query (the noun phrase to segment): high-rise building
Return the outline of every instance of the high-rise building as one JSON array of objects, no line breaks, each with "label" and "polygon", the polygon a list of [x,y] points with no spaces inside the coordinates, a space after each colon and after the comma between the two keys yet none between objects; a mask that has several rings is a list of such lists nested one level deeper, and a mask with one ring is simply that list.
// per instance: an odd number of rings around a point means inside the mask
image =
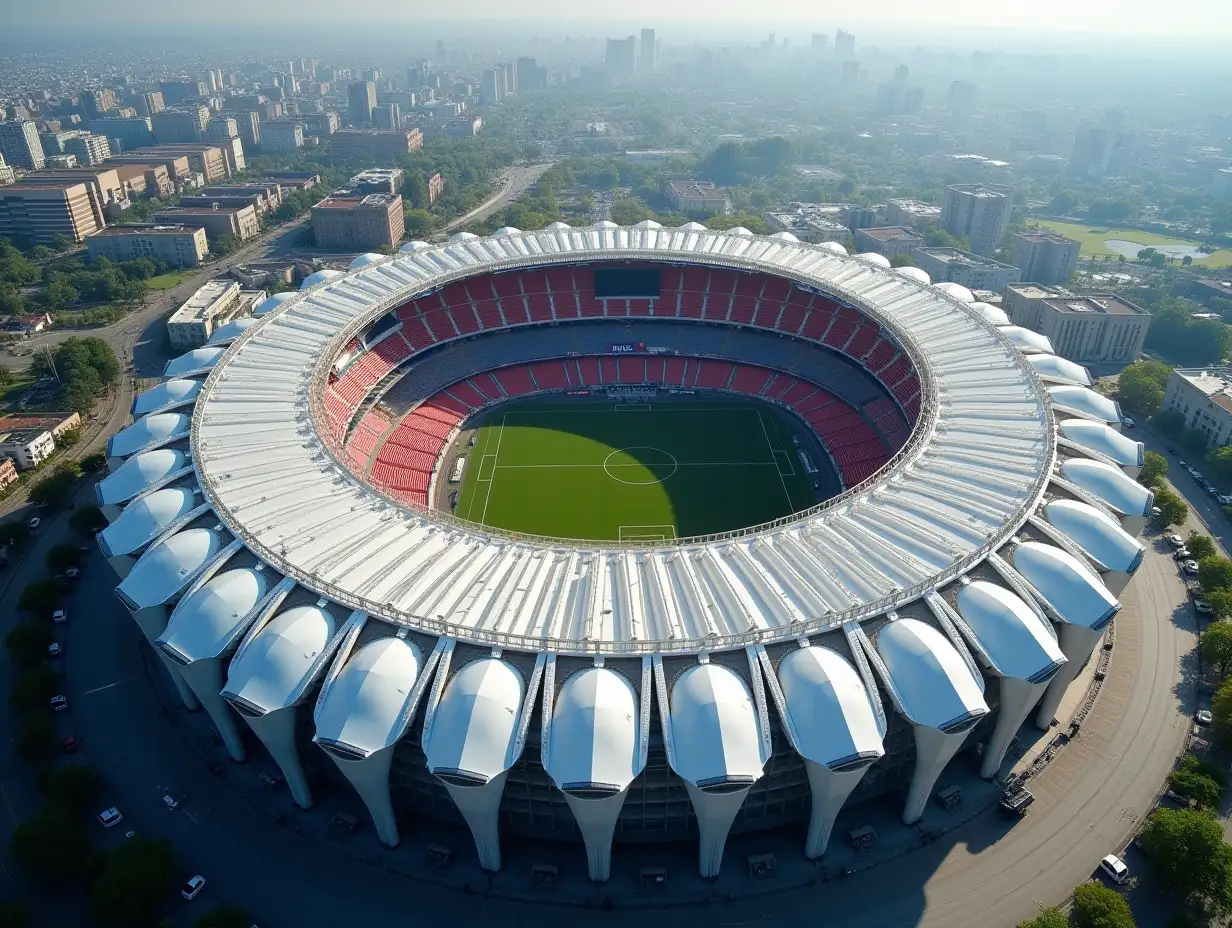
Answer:
[{"label": "high-rise building", "polygon": [[839,29],[836,34],[834,46],[835,55],[841,59],[849,59],[855,55],[856,36],[852,33]]},{"label": "high-rise building", "polygon": [[523,91],[542,89],[547,86],[547,71],[545,67],[538,65],[534,57],[521,57],[516,60],[515,69],[518,88]]},{"label": "high-rise building", "polygon": [[1107,173],[1111,157],[1113,141],[1113,131],[1099,126],[1082,126],[1077,131],[1071,157],[1070,167],[1072,172],[1078,177],[1100,177]]},{"label": "high-rise building", "polygon": [[637,70],[637,40],[633,35],[622,39],[608,39],[606,43],[606,66],[610,77],[617,80],[630,79],[636,76]]},{"label": "high-rise building", "polygon": [[500,66],[484,70],[481,76],[481,102],[486,105],[495,105],[501,103],[508,96],[508,86],[504,69]]},{"label": "high-rise building", "polygon": [[423,148],[423,133],[419,128],[392,130],[343,130],[335,133],[330,140],[332,152],[339,158],[351,158],[371,162],[390,162],[397,157]]},{"label": "high-rise building", "polygon": [[203,128],[200,113],[194,110],[166,110],[151,117],[151,122],[155,136],[160,144],[195,141],[199,139],[203,133]]},{"label": "high-rise building", "polygon": [[188,81],[170,81],[160,82],[158,86],[166,105],[174,105],[190,99],[194,99],[208,96],[208,87],[200,81],[194,80]]},{"label": "high-rise building", "polygon": [[643,73],[650,73],[658,69],[657,48],[655,30],[650,28],[642,28],[640,35],[640,68]]},{"label": "high-rise building", "polygon": [[1012,323],[1047,336],[1058,355],[1081,363],[1134,361],[1139,357],[1151,320],[1149,313],[1120,296],[1107,292],[1077,293],[1062,288],[1043,286],[1033,282],[1011,283],[1004,286],[1002,306]]},{"label": "high-rise building", "polygon": [[260,148],[261,138],[261,121],[259,113],[254,110],[248,110],[227,114],[234,119],[239,136],[246,148],[253,150]]},{"label": "high-rise building", "polygon": [[814,33],[811,37],[811,48],[813,52],[818,53],[827,51],[829,47],[829,38],[826,34],[818,33]]},{"label": "high-rise building", "polygon": [[63,142],[63,153],[75,155],[79,164],[83,166],[99,165],[112,155],[107,136],[85,132],[76,132]]},{"label": "high-rise building", "polygon": [[236,118],[228,115],[219,115],[210,119],[206,126],[205,138],[210,141],[222,141],[227,139],[236,138],[240,135]]},{"label": "high-rise building", "polygon": [[953,112],[960,113],[968,112],[975,106],[977,95],[977,85],[967,81],[957,80],[951,83],[947,96],[947,109]]},{"label": "high-rise building", "polygon": [[0,123],[0,151],[10,166],[35,170],[43,169],[45,163],[45,156],[35,123],[31,121],[18,120]]},{"label": "high-rise building", "polygon": [[166,108],[162,92],[155,91],[133,95],[132,103],[139,116],[151,116],[155,113],[161,112]]},{"label": "high-rise building", "polygon": [[376,85],[373,80],[353,82],[348,89],[348,113],[351,124],[358,128],[372,124],[372,112],[376,105]]},{"label": "high-rise building", "polygon": [[962,184],[949,186],[942,208],[941,225],[944,230],[955,237],[968,238],[973,253],[984,256],[992,254],[1000,245],[1008,229],[1013,203],[1013,188],[1006,185],[992,184]]},{"label": "high-rise building", "polygon": [[312,207],[312,225],[317,248],[335,248],[348,251],[393,246],[402,238],[405,229],[402,198],[399,194],[375,193],[359,197],[351,196],[329,197]]},{"label": "high-rise building", "polygon": [[294,119],[279,119],[269,121],[263,124],[262,139],[262,151],[269,154],[276,153],[293,153],[304,146],[303,123]]},{"label": "high-rise building", "polygon": [[66,181],[57,183],[37,184],[17,184],[0,188],[0,236],[17,242],[33,244],[49,244],[57,234],[78,242],[102,228],[99,205],[93,199],[90,187],[87,183]]},{"label": "high-rise building", "polygon": [[139,227],[110,227],[89,236],[86,243],[91,258],[103,257],[114,262],[119,262],[142,258],[152,258],[164,261],[173,267],[193,267],[199,265],[209,253],[206,231],[202,227],[182,226],[159,226],[150,224]]},{"label": "high-rise building", "polygon": [[395,103],[377,104],[373,111],[373,127],[379,129],[397,129],[401,123],[401,110],[399,104]]},{"label": "high-rise building", "polygon": [[1016,234],[1013,238],[1011,263],[1020,269],[1022,280],[1048,285],[1067,283],[1075,271],[1081,245],[1078,241],[1053,232],[1035,230]]}]

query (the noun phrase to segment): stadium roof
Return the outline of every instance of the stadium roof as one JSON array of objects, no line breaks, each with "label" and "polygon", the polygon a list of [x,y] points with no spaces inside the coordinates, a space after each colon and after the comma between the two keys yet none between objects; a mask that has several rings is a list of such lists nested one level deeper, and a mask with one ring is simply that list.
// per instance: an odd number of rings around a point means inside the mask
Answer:
[{"label": "stadium roof", "polygon": [[543,766],[561,790],[589,788],[625,789],[641,771],[643,765],[639,751],[639,717],[637,698],[632,685],[623,675],[607,668],[589,667],[575,673],[565,680],[554,702],[549,747],[544,751]]},{"label": "stadium roof", "polygon": [[247,706],[268,712],[287,707],[300,695],[337,629],[333,615],[324,606],[306,605],[292,608],[280,613],[267,623],[254,629],[242,644],[228,668],[226,689],[222,693],[229,698],[242,700]]},{"label": "stadium roof", "polygon": [[787,715],[794,733],[793,745],[807,759],[826,766],[839,766],[860,758],[874,759],[883,755],[883,723],[875,710],[866,686],[856,670],[845,658],[829,648],[811,646],[789,652],[779,664],[779,680],[783,693]]},{"label": "stadium roof", "polygon": [[[1023,524],[1038,503],[1051,471],[1054,442],[1047,397],[1033,370],[1001,333],[946,292],[827,249],[774,239],[711,232],[694,225],[678,229],[556,229],[484,239],[456,235],[449,244],[388,257],[289,297],[245,332],[211,374],[194,411],[193,456],[201,484],[217,516],[259,557],[305,586],[343,605],[430,633],[530,649],[581,652],[692,651],[793,637],[877,614],[913,599],[970,569]],[[915,435],[876,480],[812,510],[757,529],[639,549],[514,536],[394,502],[353,475],[318,422],[325,374],[350,338],[389,309],[450,280],[513,268],[609,258],[714,263],[782,276],[835,295],[875,317],[912,354],[926,394]],[[556,592],[538,599],[504,594],[524,585]],[[710,609],[711,589],[731,608]]]}]

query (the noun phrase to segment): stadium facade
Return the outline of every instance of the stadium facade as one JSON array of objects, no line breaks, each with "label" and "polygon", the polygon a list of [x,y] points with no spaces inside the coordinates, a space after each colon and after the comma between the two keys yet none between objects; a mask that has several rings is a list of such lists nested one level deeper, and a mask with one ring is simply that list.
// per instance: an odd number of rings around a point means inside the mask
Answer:
[{"label": "stadium facade", "polygon": [[[360,256],[349,273],[322,271],[167,365],[164,381],[133,402],[134,423],[112,438],[98,498],[110,522],[98,539],[122,580],[116,592],[162,659],[186,706],[206,709],[236,761],[259,738],[304,808],[313,803],[301,756],[323,750],[366,805],[383,843],[398,843],[400,816],[466,821],[483,867],[498,870],[502,834],[583,841],[592,880],[608,878],[612,841],[697,840],[701,876],[718,874],[727,834],[807,821],[806,855],[820,857],[843,804],[904,788],[903,821],[916,822],[947,763],[978,743],[982,776],[996,777],[1017,729],[1031,716],[1044,728],[1120,606],[1116,598],[1144,557],[1139,532],[1153,496],[1135,481],[1144,449],[1121,433],[1117,406],[1091,390],[1088,374],[962,288],[836,245],[647,223],[457,235],[441,246],[412,242],[394,257]],[[789,517],[716,536],[601,544],[521,535],[460,521],[441,506],[441,453],[470,419],[515,395],[621,392],[628,389],[736,393],[779,405],[813,433],[843,485],[837,496]]]}]

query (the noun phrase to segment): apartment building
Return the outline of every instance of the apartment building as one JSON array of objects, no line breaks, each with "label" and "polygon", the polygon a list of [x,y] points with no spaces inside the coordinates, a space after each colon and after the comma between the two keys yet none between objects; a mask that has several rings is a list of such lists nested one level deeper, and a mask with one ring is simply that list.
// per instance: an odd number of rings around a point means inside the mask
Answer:
[{"label": "apartment building", "polygon": [[312,226],[318,248],[333,248],[342,251],[373,250],[384,246],[393,248],[404,234],[403,200],[399,194],[375,193],[362,196],[331,196],[317,203],[312,209]]},{"label": "apartment building", "polygon": [[1002,306],[1013,324],[1047,335],[1059,355],[1080,363],[1132,362],[1140,356],[1152,316],[1147,311],[1116,294],[1099,292],[1080,294],[1061,288],[1030,282],[1004,286]]},{"label": "apartment building", "polygon": [[67,181],[33,185],[24,183],[0,187],[0,236],[24,244],[50,244],[56,235],[62,235],[78,243],[103,228],[101,205],[97,201],[88,183]]},{"label": "apartment building", "polygon": [[208,242],[205,229],[198,226],[176,225],[111,226],[86,238],[86,244],[91,258],[103,257],[115,262],[146,258],[160,260],[174,267],[195,267],[202,263],[208,254]]}]

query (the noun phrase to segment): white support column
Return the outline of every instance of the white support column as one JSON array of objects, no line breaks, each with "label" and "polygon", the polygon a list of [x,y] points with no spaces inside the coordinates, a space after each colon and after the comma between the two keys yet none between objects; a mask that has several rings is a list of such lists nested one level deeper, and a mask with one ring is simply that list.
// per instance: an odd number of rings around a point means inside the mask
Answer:
[{"label": "white support column", "polygon": [[867,771],[867,766],[844,771],[835,771],[824,765],[811,761],[805,761],[811,790],[811,814],[807,835],[805,853],[808,859],[817,859],[823,855],[828,844],[834,823],[845,802]]},{"label": "white support column", "polygon": [[1119,598],[1120,594],[1124,589],[1133,575],[1124,571],[1105,571],[1100,573],[1100,577],[1109,591],[1115,596]]},{"label": "white support column", "polygon": [[328,754],[351,784],[369,811],[381,843],[391,847],[397,846],[400,840],[399,832],[390,796],[389,777],[394,746],[390,745],[363,758],[344,758],[326,749]]},{"label": "white support column", "polygon": [[122,580],[127,577],[130,572],[137,561],[137,557],[130,555],[116,555],[107,559],[109,564],[115,571],[119,578]]},{"label": "white support column", "polygon": [[1096,631],[1079,625],[1061,624],[1058,629],[1059,645],[1067,660],[1050,682],[1040,703],[1035,723],[1038,728],[1046,730],[1050,727],[1061,701],[1070,685],[1091,656],[1092,652],[1103,636],[1103,629]]},{"label": "white support column", "polygon": [[241,713],[281,770],[294,800],[302,809],[310,809],[313,804],[311,793],[298,753],[295,740],[296,716],[296,706],[292,705],[258,716]]},{"label": "white support column", "polygon": [[616,825],[628,792],[627,788],[617,793],[603,798],[587,799],[574,796],[566,792],[565,798],[582,834],[587,853],[589,879],[600,884],[609,880],[612,842]]},{"label": "white support column", "polygon": [[1000,693],[1000,703],[997,722],[985,750],[979,775],[985,779],[993,779],[997,774],[1005,755],[1017,732],[1047,688],[1047,683],[1034,684],[1020,679],[1003,677],[999,679]]},{"label": "white support column", "polygon": [[707,792],[686,781],[685,783],[698,822],[699,834],[699,874],[704,879],[716,878],[720,872],[725,845],[730,829],[749,791],[748,787],[725,793]]},{"label": "white support column", "polygon": [[107,520],[109,524],[115,522],[123,512],[124,506],[117,504],[101,504],[99,507],[102,514]]},{"label": "white support column", "polygon": [[970,733],[970,728],[958,734],[947,734],[935,728],[919,725],[915,725],[914,730],[916,749],[916,764],[904,809],[902,820],[907,825],[915,824],[922,816],[929,797],[944,768],[962,746]]},{"label": "white support column", "polygon": [[481,786],[464,786],[446,783],[446,788],[470,828],[482,868],[489,871],[499,871],[501,864],[498,812],[508,771],[504,771]]},{"label": "white support column", "polygon": [[156,643],[167,627],[168,619],[166,607],[161,605],[144,608],[132,613],[133,619],[145,635],[147,640],[166,668],[176,688],[185,707],[191,711],[199,708],[199,703],[194,693],[185,681],[181,671],[181,666],[171,659]]},{"label": "white support column", "polygon": [[222,658],[210,658],[196,661],[180,667],[183,678],[196,695],[214,723],[231,758],[238,763],[246,760],[246,752],[230,704],[220,695],[224,682]]}]

